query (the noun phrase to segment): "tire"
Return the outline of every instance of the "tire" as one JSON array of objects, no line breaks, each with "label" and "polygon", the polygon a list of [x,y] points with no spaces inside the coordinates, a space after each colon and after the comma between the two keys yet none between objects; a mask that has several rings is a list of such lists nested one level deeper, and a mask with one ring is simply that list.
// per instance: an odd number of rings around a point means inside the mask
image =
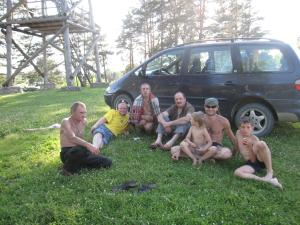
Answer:
[{"label": "tire", "polygon": [[251,121],[254,126],[253,134],[259,137],[265,136],[271,133],[272,130],[274,125],[274,118],[272,112],[265,106],[261,104],[257,103],[250,103],[252,104],[247,104],[238,109],[237,113],[235,115],[234,121],[237,128],[239,126],[240,120],[241,118],[245,116],[249,117]]},{"label": "tire", "polygon": [[133,102],[130,96],[126,94],[120,94],[116,96],[113,102],[113,105],[114,109],[117,109],[118,104],[124,100],[128,103],[128,109],[129,111],[131,107],[133,103]]}]

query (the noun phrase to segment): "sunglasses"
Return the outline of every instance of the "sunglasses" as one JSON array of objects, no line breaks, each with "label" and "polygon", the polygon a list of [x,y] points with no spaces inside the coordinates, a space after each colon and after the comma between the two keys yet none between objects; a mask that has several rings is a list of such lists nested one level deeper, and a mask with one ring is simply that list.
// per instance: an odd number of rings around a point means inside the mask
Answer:
[{"label": "sunglasses", "polygon": [[214,105],[216,106],[209,106],[205,105],[206,108],[216,108],[218,106]]}]

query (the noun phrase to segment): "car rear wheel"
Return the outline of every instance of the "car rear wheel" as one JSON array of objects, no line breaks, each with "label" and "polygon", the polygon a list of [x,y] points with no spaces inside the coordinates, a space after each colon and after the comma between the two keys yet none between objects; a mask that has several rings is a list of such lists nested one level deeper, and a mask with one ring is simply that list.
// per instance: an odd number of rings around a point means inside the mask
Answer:
[{"label": "car rear wheel", "polygon": [[114,103],[113,104],[115,109],[117,109],[118,104],[123,101],[126,101],[128,105],[129,111],[133,103],[131,97],[129,95],[125,94],[121,94],[115,97],[117,98],[114,99]]},{"label": "car rear wheel", "polygon": [[271,111],[265,106],[261,104],[257,103],[252,103],[243,106],[238,110],[236,114],[234,119],[236,127],[238,127],[241,118],[245,117],[249,117],[249,118],[251,122],[254,127],[253,134],[260,137],[263,136],[270,134],[273,128],[274,124],[274,118]]}]

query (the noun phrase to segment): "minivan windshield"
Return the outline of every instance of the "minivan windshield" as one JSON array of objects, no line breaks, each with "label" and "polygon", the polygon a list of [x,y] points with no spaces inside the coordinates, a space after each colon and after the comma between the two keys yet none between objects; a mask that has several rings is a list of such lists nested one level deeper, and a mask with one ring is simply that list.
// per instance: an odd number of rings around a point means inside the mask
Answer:
[{"label": "minivan windshield", "polygon": [[169,51],[158,56],[149,62],[146,67],[146,75],[157,75],[161,74],[168,75],[176,75],[180,73],[182,65],[183,51],[184,50],[176,50],[172,51]]}]

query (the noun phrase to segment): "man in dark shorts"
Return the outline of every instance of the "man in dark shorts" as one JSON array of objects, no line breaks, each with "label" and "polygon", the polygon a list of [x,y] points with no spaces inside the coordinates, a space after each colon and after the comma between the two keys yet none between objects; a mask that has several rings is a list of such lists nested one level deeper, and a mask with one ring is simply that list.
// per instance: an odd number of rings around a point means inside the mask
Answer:
[{"label": "man in dark shorts", "polygon": [[233,148],[236,149],[236,139],[231,129],[230,123],[228,119],[218,114],[219,106],[219,101],[215,98],[205,98],[204,111],[205,109],[204,121],[209,134],[210,134],[213,143],[211,147],[205,152],[201,158],[202,162],[203,161],[211,159],[223,160],[228,159],[232,157],[232,152],[229,148],[222,146],[223,137],[225,132],[233,145]]},{"label": "man in dark shorts", "polygon": [[84,103],[80,102],[75,102],[71,107],[71,116],[62,120],[60,131],[60,135],[61,151],[60,156],[63,163],[62,175],[71,175],[78,172],[83,168],[107,168],[111,166],[112,162],[111,160],[103,156],[100,156],[98,148],[83,139],[84,130],[86,125],[86,107]]},{"label": "man in dark shorts", "polygon": [[[282,185],[278,182],[277,178],[273,177],[273,170],[272,165],[271,152],[269,148],[265,142],[259,140],[256,136],[252,134],[253,128],[248,117],[246,117],[241,120],[239,128],[236,134],[238,145],[238,150],[241,155],[246,162],[243,166],[240,167],[235,170],[234,175],[246,179],[253,179],[255,180],[269,183],[274,186],[282,189]],[[260,177],[254,174],[264,169],[265,167],[267,172],[264,177]]]}]

